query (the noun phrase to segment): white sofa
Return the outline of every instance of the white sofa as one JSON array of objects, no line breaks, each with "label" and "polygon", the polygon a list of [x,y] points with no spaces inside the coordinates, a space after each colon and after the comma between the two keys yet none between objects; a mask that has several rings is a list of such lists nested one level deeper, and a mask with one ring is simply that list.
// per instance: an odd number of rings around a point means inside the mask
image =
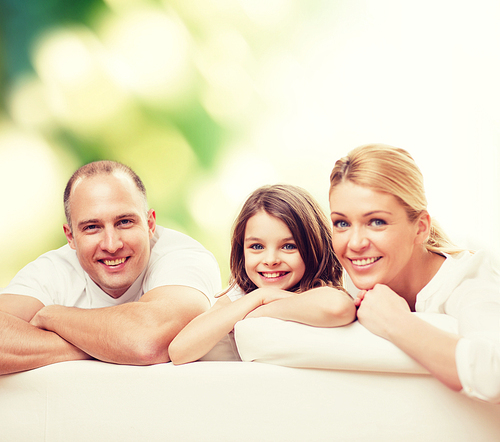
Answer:
[{"label": "white sofa", "polygon": [[[146,367],[122,366],[93,361],[66,362],[12,375],[0,376],[0,441],[54,442],[101,441],[426,441],[500,441],[500,406],[476,401],[446,388],[391,344],[371,334],[358,323],[338,329],[318,329],[268,318],[242,320],[235,328],[236,340],[243,362],[197,362],[176,367],[170,363]],[[449,323],[442,323],[443,328],[454,327]],[[323,368],[298,368],[319,365]]]}]

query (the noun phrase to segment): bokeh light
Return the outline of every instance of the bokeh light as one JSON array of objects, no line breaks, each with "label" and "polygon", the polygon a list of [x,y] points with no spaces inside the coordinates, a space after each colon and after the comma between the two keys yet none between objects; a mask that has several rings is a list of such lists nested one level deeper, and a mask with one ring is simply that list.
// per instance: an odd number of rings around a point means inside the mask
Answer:
[{"label": "bokeh light", "polygon": [[224,278],[227,282],[230,227],[246,196],[260,185],[284,182],[300,185],[310,191],[327,211],[328,175],[335,161],[357,145],[373,142],[393,144],[410,150],[424,174],[430,211],[461,247],[486,248],[500,263],[500,83],[500,5],[494,0],[480,0],[472,4],[443,0],[412,3],[395,0],[340,0],[334,1],[280,0],[101,0],[45,3],[28,1],[20,7],[11,0],[0,0],[0,101],[0,150],[2,226],[0,237],[0,286],[5,285],[22,265],[47,250],[64,244],[61,196],[64,184],[76,167],[88,161],[110,158],[132,165],[146,183],[151,207],[155,207],[160,224],[184,231],[202,242],[217,256]]}]

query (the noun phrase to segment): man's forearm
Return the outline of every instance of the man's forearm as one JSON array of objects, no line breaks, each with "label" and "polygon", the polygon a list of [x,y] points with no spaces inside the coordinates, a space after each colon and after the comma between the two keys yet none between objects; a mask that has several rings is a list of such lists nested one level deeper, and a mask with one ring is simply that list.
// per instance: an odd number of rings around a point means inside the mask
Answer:
[{"label": "man's forearm", "polygon": [[145,360],[149,360],[147,355],[148,351],[146,344],[142,349],[137,348],[135,336],[140,336],[147,333],[146,330],[141,330],[138,324],[144,322],[139,317],[141,313],[137,312],[136,317],[131,320],[128,310],[135,306],[140,311],[142,306],[137,303],[131,303],[113,307],[94,309],[84,309],[54,305],[46,307],[39,311],[32,321],[34,325],[45,330],[54,332],[69,342],[101,361],[124,364],[142,365],[142,357],[138,353],[142,350]]},{"label": "man's forearm", "polygon": [[111,307],[92,309],[84,309],[54,305],[42,308],[32,319],[32,324],[44,329],[52,331],[95,358],[106,362],[135,365],[148,365],[169,361],[168,347],[173,339],[182,328],[196,316],[206,311],[209,306],[208,299],[200,292],[192,288],[179,286],[163,286],[152,290],[143,295],[140,301],[127,303]]},{"label": "man's forearm", "polygon": [[9,374],[36,368],[58,362],[74,360],[89,359],[91,357],[53,332],[41,330],[31,325],[25,321],[12,315],[0,311],[0,374]]}]

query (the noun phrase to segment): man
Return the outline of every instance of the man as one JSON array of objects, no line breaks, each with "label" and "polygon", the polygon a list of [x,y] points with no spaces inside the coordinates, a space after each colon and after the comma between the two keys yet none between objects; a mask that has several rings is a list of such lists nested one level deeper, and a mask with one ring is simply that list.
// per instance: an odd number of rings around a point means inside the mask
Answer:
[{"label": "man", "polygon": [[215,258],[196,241],[185,235],[156,225],[155,210],[148,210],[144,185],[136,174],[128,167],[111,161],[100,161],[85,165],[76,171],[66,186],[64,200],[67,223],[63,228],[69,244],[41,256],[21,270],[0,294],[0,374],[19,372],[61,361],[93,359],[120,364],[147,365],[169,361],[168,346],[177,333],[193,318],[209,308],[216,292],[220,290],[220,274]]}]

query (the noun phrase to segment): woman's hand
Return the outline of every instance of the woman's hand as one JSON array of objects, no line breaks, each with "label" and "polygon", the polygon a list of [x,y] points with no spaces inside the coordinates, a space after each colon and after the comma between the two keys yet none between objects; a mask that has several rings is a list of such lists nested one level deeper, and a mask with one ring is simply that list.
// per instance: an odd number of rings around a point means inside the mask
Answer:
[{"label": "woman's hand", "polygon": [[378,283],[373,289],[366,291],[361,291],[355,300],[355,305],[358,307],[357,316],[360,323],[373,333],[390,340],[390,326],[398,322],[394,319],[399,319],[406,314],[411,313],[410,309],[406,301],[387,286]]}]

